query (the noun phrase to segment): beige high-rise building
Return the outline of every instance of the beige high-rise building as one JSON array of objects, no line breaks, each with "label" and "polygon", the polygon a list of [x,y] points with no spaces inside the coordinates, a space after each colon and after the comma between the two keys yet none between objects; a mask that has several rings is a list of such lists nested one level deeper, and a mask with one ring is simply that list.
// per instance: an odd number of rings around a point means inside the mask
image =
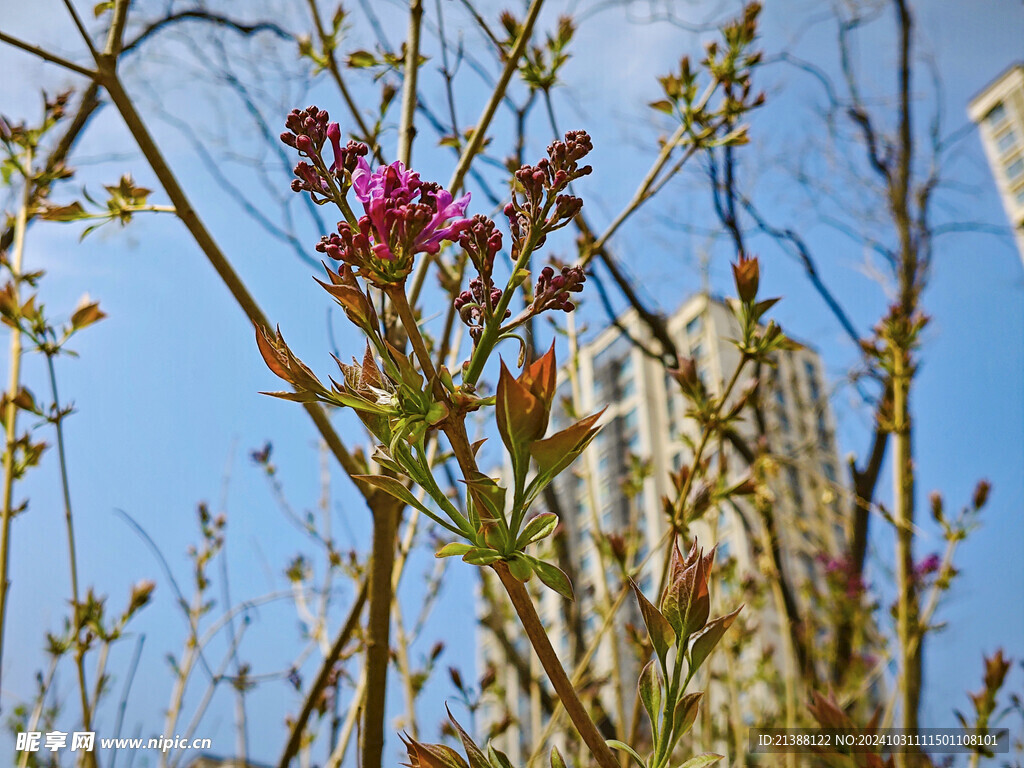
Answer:
[{"label": "beige high-rise building", "polygon": [[1014,234],[1022,260],[1024,260],[1024,63],[1018,62],[1010,67],[970,101],[968,112],[971,120],[979,125],[981,139],[1008,217],[1014,229]]},{"label": "beige high-rise building", "polygon": [[[673,495],[669,473],[689,463],[698,433],[678,384],[667,375],[662,364],[644,353],[631,339],[651,343],[646,327],[632,310],[579,349],[576,375],[561,371],[559,400],[571,399],[580,417],[608,405],[601,432],[581,458],[555,482],[570,561],[574,564],[576,597],[581,609],[583,636],[589,639],[601,624],[600,608],[606,594],[615,599],[622,582],[616,573],[602,575],[594,532],[635,532],[637,562],[652,554],[637,580],[648,598],[656,602],[668,524],[660,498]],[[765,426],[776,461],[772,490],[784,566],[791,581],[803,589],[822,569],[813,562],[818,554],[843,552],[843,494],[838,491],[840,470],[826,381],[818,353],[809,347],[778,353],[776,367],[761,371]],[[530,676],[544,677],[512,615],[507,614],[496,636],[493,612],[487,611],[492,630],[481,628],[480,667],[494,666],[504,699],[484,713],[485,719],[498,720],[507,712],[512,724],[495,745],[507,751],[514,765],[523,765],[547,721],[542,704],[546,692],[523,683]],[[695,358],[700,376],[711,392],[719,392],[739,361],[739,352],[730,340],[741,337],[740,325],[726,303],[701,294],[691,297],[667,322],[680,354]],[[739,580],[763,567],[764,538],[761,521],[751,505],[741,501],[739,508],[712,509],[690,529],[705,548],[718,543],[717,564],[732,560]],[[627,715],[631,712],[640,668],[626,638],[625,624],[643,625],[631,595],[618,615],[614,635],[607,633],[587,668],[592,679],[614,684],[613,667],[616,655]],[[560,595],[538,588],[539,610],[557,652],[570,673],[577,659]],[[764,607],[746,609],[757,629],[756,638],[741,660],[751,668],[786,646],[770,599]],[[728,612],[741,600],[713,583],[713,616]],[[758,701],[771,708],[778,700],[777,691],[744,691],[744,710]],[[735,449],[725,448],[731,473],[737,481],[748,469]],[[738,434],[754,442],[759,431],[749,417],[737,425]],[[733,392],[740,393],[755,374],[749,364]],[[519,668],[507,662],[509,646],[519,650]],[[614,717],[614,696],[602,696],[602,706]],[[647,473],[636,483],[637,461],[646,463]],[[718,706],[728,705],[727,692],[719,692]],[[555,412],[553,429],[567,418]]]}]

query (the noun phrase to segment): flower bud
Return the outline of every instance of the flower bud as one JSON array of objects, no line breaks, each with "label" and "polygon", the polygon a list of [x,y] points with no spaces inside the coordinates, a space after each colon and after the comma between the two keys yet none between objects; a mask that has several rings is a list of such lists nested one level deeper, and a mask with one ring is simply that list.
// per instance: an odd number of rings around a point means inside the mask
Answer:
[{"label": "flower bud", "polygon": [[759,264],[756,257],[750,258],[745,255],[741,254],[737,263],[732,265],[735,284],[739,298],[745,303],[753,302],[757,294],[759,282]]}]

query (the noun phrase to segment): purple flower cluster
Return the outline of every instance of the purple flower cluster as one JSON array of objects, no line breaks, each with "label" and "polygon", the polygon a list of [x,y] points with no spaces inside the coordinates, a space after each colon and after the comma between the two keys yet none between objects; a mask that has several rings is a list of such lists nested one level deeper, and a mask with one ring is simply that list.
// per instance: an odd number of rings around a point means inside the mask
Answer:
[{"label": "purple flower cluster", "polygon": [[941,559],[938,554],[932,553],[916,564],[913,569],[913,575],[915,579],[920,580],[927,576],[937,572],[941,566]]},{"label": "purple flower cluster", "polygon": [[469,192],[457,200],[438,184],[421,181],[418,173],[407,169],[399,160],[372,173],[365,159],[360,158],[352,175],[352,187],[373,226],[377,243],[373,249],[381,259],[393,260],[402,251],[437,253],[443,241],[457,241],[460,234],[471,225],[464,215],[471,196]]},{"label": "purple flower cluster", "polygon": [[848,599],[856,600],[864,593],[867,587],[860,575],[856,571],[851,561],[847,557],[835,558],[820,553],[816,558],[823,566],[828,581],[842,589]]},{"label": "purple flower cluster", "polygon": [[404,280],[412,270],[415,255],[421,253],[437,253],[444,241],[455,242],[471,222],[464,217],[470,198],[468,193],[456,201],[448,191],[433,183],[421,181],[417,172],[406,169],[399,161],[372,171],[364,158],[358,157],[351,173],[351,187],[364,210],[356,228],[344,221],[338,223],[338,233],[323,237],[316,249],[332,258],[347,263],[361,276],[379,286],[397,284]]},{"label": "purple flower cluster", "polygon": [[[401,283],[411,271],[416,253],[438,253],[443,242],[455,242],[471,224],[464,216],[471,196],[467,194],[457,200],[438,184],[422,181],[417,173],[397,162],[372,170],[365,158],[369,151],[365,144],[351,141],[343,147],[340,125],[329,121],[328,112],[312,106],[304,110],[293,110],[286,119],[286,129],[280,139],[310,161],[297,163],[292,188],[298,192],[308,192],[318,205],[334,200],[350,220],[338,222],[338,233],[324,236],[316,247],[318,251],[351,267],[356,274],[381,287]],[[350,188],[362,206],[363,214],[357,221],[347,205],[346,194]],[[322,154],[329,141],[334,156],[329,165]]]},{"label": "purple flower cluster", "polygon": [[474,266],[486,282],[490,282],[495,258],[502,246],[503,238],[502,234],[496,227],[493,221],[485,216],[479,214],[474,216],[469,225],[461,234],[459,238],[459,244],[466,252]]}]

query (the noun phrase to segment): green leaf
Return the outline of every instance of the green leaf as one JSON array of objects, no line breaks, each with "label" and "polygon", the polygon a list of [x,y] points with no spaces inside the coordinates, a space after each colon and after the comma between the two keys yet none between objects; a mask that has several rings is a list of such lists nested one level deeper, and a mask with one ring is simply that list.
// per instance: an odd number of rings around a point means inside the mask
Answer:
[{"label": "green leaf", "polygon": [[642,702],[649,716],[652,726],[652,732],[656,743],[658,736],[658,719],[660,714],[662,701],[662,682],[657,668],[653,659],[647,663],[642,671],[638,683],[638,691]]},{"label": "green leaf", "polygon": [[517,580],[524,583],[529,581],[533,571],[530,562],[523,556],[517,553],[507,561],[510,572]]},{"label": "green leaf", "polygon": [[71,325],[74,330],[80,330],[88,326],[105,318],[106,314],[100,310],[98,302],[89,302],[88,297],[84,297],[74,312],[71,317]]},{"label": "green leaf", "polygon": [[51,221],[66,222],[74,221],[89,217],[80,202],[75,201],[70,204],[62,206],[55,206],[45,207],[38,211],[37,216],[42,219]]},{"label": "green leaf", "polygon": [[672,102],[668,100],[658,100],[653,102],[649,103],[649,107],[663,113],[670,115],[674,114],[674,106]]},{"label": "green leaf", "polygon": [[552,746],[550,756],[550,768],[567,768],[566,764],[561,754],[556,746]]},{"label": "green leaf", "polygon": [[318,402],[318,398],[314,393],[308,392],[297,392],[275,391],[273,392],[260,392],[260,394],[274,397],[295,402],[306,403]]},{"label": "green leaf", "polygon": [[497,484],[496,480],[476,471],[470,479],[464,481],[469,489],[473,500],[481,512],[485,511],[489,514],[480,516],[485,520],[489,519],[495,521],[504,519],[505,501],[507,490]]},{"label": "green leaf", "polygon": [[503,556],[498,552],[492,549],[486,548],[474,547],[463,555],[463,561],[469,564],[482,566],[487,565],[502,559]]},{"label": "green leaf", "polygon": [[542,437],[547,426],[547,415],[544,402],[533,393],[528,385],[513,377],[502,360],[496,394],[496,405],[495,414],[498,431],[511,457],[514,472],[520,472],[525,476],[531,445]]},{"label": "green leaf", "polygon": [[574,594],[572,585],[565,573],[556,566],[527,555],[525,555],[541,582],[567,599],[574,600]]},{"label": "green leaf", "polygon": [[471,545],[463,542],[450,542],[441,548],[435,555],[436,558],[443,558],[455,556],[463,556],[475,548]]},{"label": "green leaf", "polygon": [[552,513],[542,513],[532,518],[526,525],[516,541],[516,548],[521,550],[530,544],[547,537],[555,530],[559,521],[558,517]]},{"label": "green leaf", "polygon": [[456,729],[464,747],[469,763],[469,768],[491,768],[483,752],[470,737],[454,717],[446,706],[449,719]]},{"label": "green leaf", "polygon": [[665,617],[643,594],[635,582],[631,578],[630,583],[639,604],[641,614],[657,655],[662,664],[666,663],[667,652],[676,640],[676,635],[671,625]]},{"label": "green leaf", "polygon": [[726,631],[733,623],[743,606],[741,606],[729,614],[715,619],[708,623],[707,627],[694,639],[690,651],[690,668],[694,671],[700,667],[720,641]]},{"label": "green leaf", "polygon": [[490,764],[494,768],[513,768],[509,759],[505,753],[495,749],[489,743],[488,748],[488,755]]},{"label": "green leaf", "polygon": [[642,768],[646,768],[646,763],[634,749],[628,745],[618,740],[607,740],[606,743],[611,748],[627,752],[637,763]]},{"label": "green leaf", "polygon": [[686,695],[677,702],[673,715],[672,732],[673,743],[690,730],[697,716],[700,702],[704,694],[701,690]]},{"label": "green leaf", "polygon": [[445,745],[435,744],[424,744],[413,740],[406,745],[410,756],[410,763],[421,768],[469,768],[465,760],[453,749]]},{"label": "green leaf", "polygon": [[353,475],[352,479],[384,492],[407,505],[415,508],[433,517],[429,509],[413,495],[409,489],[397,479],[381,475]]},{"label": "green leaf", "polygon": [[724,756],[711,753],[703,753],[692,758],[685,762],[678,768],[704,768],[718,762],[724,758]]},{"label": "green leaf", "polygon": [[547,438],[536,441],[529,450],[538,466],[538,473],[550,477],[554,477],[571,464],[580,455],[599,430],[593,426],[603,413],[603,410],[591,415]]},{"label": "green leaf", "polygon": [[684,569],[680,575],[672,580],[662,601],[661,611],[672,627],[681,641],[705,626],[710,609],[710,599],[707,578],[710,562],[702,556],[697,556],[693,562]]},{"label": "green leaf", "polygon": [[375,66],[378,62],[377,58],[370,52],[363,50],[357,50],[350,54],[346,62],[348,67],[355,68],[365,68]]}]

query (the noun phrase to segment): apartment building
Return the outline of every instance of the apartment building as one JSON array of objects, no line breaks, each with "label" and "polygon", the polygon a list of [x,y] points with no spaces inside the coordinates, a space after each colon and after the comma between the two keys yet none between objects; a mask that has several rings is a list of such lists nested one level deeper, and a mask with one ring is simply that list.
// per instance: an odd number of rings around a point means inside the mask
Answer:
[{"label": "apartment building", "polygon": [[1015,63],[1001,74],[969,103],[968,113],[972,121],[978,125],[981,139],[1007,214],[1012,226],[1020,255],[1024,261],[1024,63]]},{"label": "apartment building", "polygon": [[[597,606],[618,594],[619,577],[602,573],[594,532],[632,532],[637,562],[651,556],[637,583],[655,603],[665,548],[667,523],[660,498],[672,495],[669,473],[690,461],[697,430],[678,385],[659,362],[643,352],[632,340],[650,341],[646,328],[632,310],[579,349],[574,373],[562,370],[558,399],[583,416],[607,406],[602,431],[581,458],[555,484],[574,576],[584,638],[590,638],[602,623]],[[797,584],[813,578],[815,554],[823,551],[838,552],[843,539],[842,494],[838,492],[839,464],[825,378],[818,353],[808,347],[779,354],[776,367],[759,371],[765,391],[763,410],[772,453],[777,457],[773,492],[785,567]],[[494,666],[504,694],[503,706],[492,706],[484,716],[496,719],[508,712],[512,723],[497,743],[516,764],[523,764],[546,721],[541,705],[542,692],[523,685],[523,660],[530,660],[532,676],[541,675],[527,643],[510,617],[502,626],[503,637],[498,638],[493,630],[481,629],[480,667]],[[668,321],[668,329],[680,352],[696,359],[700,377],[712,392],[718,392],[732,374],[741,356],[730,339],[740,338],[740,325],[725,302],[700,294],[689,299]],[[719,544],[718,563],[732,558],[739,573],[753,573],[760,567],[756,553],[761,529],[755,513],[744,507],[712,511],[691,528],[704,547]],[[616,655],[623,696],[631,708],[640,669],[625,637],[625,623],[643,626],[631,596],[621,610],[615,631],[607,634],[588,665],[591,678],[613,680]],[[540,589],[539,611],[568,670],[580,656],[565,618],[564,601],[552,591]],[[783,648],[777,614],[767,608],[758,615],[758,646],[750,649],[748,663],[755,664],[767,647]],[[746,471],[746,463],[734,449],[725,448],[730,468],[738,477]],[[759,429],[748,419],[737,426],[742,439],[756,441]],[[756,372],[749,364],[733,391],[739,393]],[[713,615],[730,610],[729,596],[718,590],[719,609]],[[520,667],[508,663],[506,650],[517,648]],[[569,418],[563,411],[555,411],[555,426]],[[613,702],[601,701],[613,715]]]}]

